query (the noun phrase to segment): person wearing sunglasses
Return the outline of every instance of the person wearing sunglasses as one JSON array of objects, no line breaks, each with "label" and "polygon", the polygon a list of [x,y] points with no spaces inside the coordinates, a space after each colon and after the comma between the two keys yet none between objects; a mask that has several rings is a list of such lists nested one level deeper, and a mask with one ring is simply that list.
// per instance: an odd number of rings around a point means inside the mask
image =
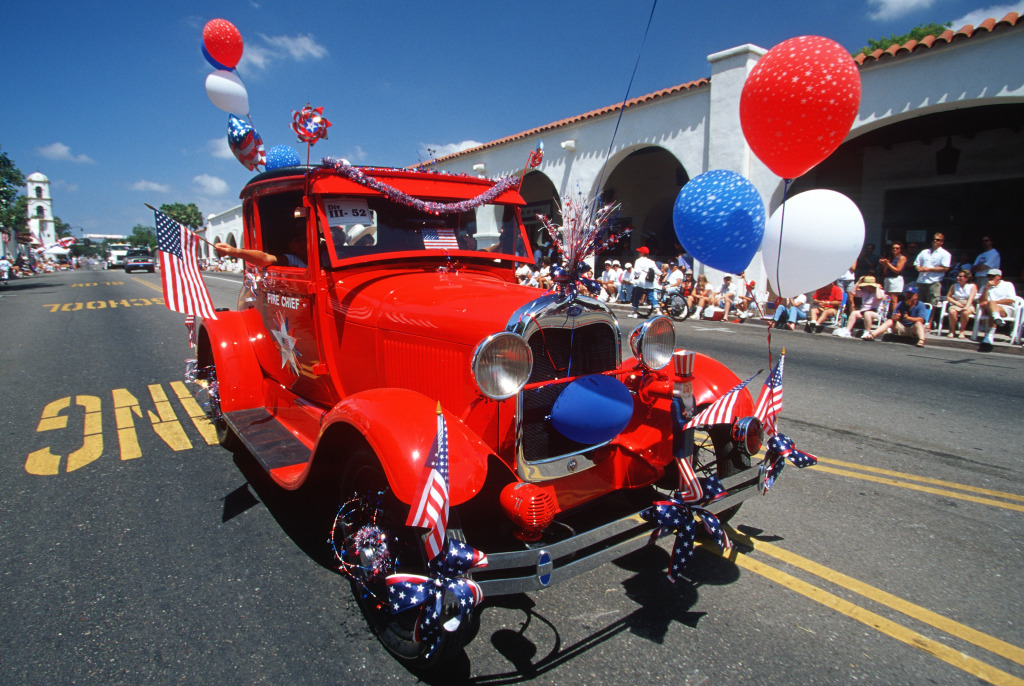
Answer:
[{"label": "person wearing sunglasses", "polygon": [[989,326],[979,350],[983,352],[991,351],[994,343],[994,335],[998,324],[1004,323],[1010,312],[1016,299],[1016,292],[1012,282],[1002,280],[1002,273],[1000,269],[989,269],[987,276],[987,285],[979,300],[979,312],[989,315]]}]

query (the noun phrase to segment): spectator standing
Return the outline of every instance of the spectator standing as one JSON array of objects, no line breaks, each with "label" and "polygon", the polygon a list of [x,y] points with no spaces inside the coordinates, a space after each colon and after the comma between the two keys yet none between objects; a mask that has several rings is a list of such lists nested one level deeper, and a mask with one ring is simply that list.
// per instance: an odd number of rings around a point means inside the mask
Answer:
[{"label": "spectator standing", "polygon": [[903,253],[903,243],[899,241],[894,241],[890,248],[889,257],[879,259],[879,268],[883,282],[885,292],[889,295],[889,312],[894,313],[901,294],[904,288],[904,281],[903,272],[907,262],[907,258]]},{"label": "spectator standing", "polygon": [[863,336],[862,340],[872,341],[890,329],[899,336],[909,335],[912,330],[917,339],[917,347],[924,347],[926,334],[925,321],[927,310],[924,304],[919,302],[917,288],[909,285],[904,293],[904,297],[890,317],[878,327]]},{"label": "spectator standing", "polygon": [[659,271],[657,265],[649,256],[649,250],[645,245],[636,249],[638,256],[634,263],[634,275],[632,301],[632,312],[628,317],[633,318],[639,318],[638,308],[641,298],[646,295],[652,306],[652,311],[659,307],[656,285]]},{"label": "spectator standing", "polygon": [[857,258],[854,267],[855,278],[859,279],[865,276],[870,275],[874,276],[877,274],[879,258],[874,254],[875,248],[874,244],[869,243],[864,245],[861,252]]},{"label": "spectator standing", "polygon": [[988,284],[979,299],[979,316],[986,313],[989,317],[989,326],[979,350],[983,352],[991,351],[994,342],[994,336],[997,325],[1004,322],[1014,304],[1016,297],[1016,290],[1011,282],[1002,280],[1002,270],[993,268],[989,270],[987,277]]},{"label": "spectator standing", "polygon": [[949,290],[946,297],[947,301],[947,311],[949,318],[949,338],[957,337],[963,340],[966,336],[967,322],[975,311],[973,303],[978,293],[977,287],[971,279],[972,274],[969,270],[961,269],[957,275],[957,281]]},{"label": "spectator standing", "polygon": [[920,301],[937,307],[942,295],[941,287],[943,278],[951,265],[951,254],[944,249],[944,234],[935,232],[932,242],[932,247],[921,251],[914,260],[914,265],[918,272],[917,285]]},{"label": "spectator standing", "polygon": [[988,285],[988,275],[990,269],[1001,269],[1000,253],[994,248],[994,242],[988,234],[982,237],[982,251],[975,259],[972,266],[975,284],[981,293]]},{"label": "spectator standing", "polygon": [[854,326],[858,320],[863,319],[864,331],[871,331],[875,326],[878,308],[885,297],[884,291],[881,285],[877,283],[874,276],[867,275],[860,278],[855,285],[850,297],[851,301],[859,298],[859,302],[849,318],[846,327],[842,328],[838,327],[833,331],[833,335],[844,337],[851,337]]},{"label": "spectator standing", "polygon": [[824,322],[829,316],[837,315],[842,304],[843,292],[837,281],[816,290],[813,295],[808,322],[804,330],[810,333],[821,333]]},{"label": "spectator standing", "polygon": [[618,293],[618,302],[628,303],[632,301],[633,278],[634,280],[633,265],[627,261],[624,266],[618,277],[619,286]]}]

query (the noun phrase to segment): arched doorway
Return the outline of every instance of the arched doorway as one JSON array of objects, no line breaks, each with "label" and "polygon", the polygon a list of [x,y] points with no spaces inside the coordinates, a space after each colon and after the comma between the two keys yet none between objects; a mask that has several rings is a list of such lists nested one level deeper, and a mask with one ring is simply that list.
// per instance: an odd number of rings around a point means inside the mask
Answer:
[{"label": "arched doorway", "polygon": [[606,255],[629,260],[634,249],[644,244],[650,249],[652,258],[662,262],[675,257],[679,248],[672,221],[672,210],[679,190],[690,179],[684,168],[671,153],[660,147],[651,146],[636,150],[617,163],[607,178],[602,191],[602,202],[621,202],[619,221],[634,227],[629,240],[609,251]]},{"label": "arched doorway", "polygon": [[551,240],[546,229],[538,218],[538,214],[548,216],[557,226],[561,224],[562,219],[559,207],[560,200],[556,188],[549,178],[542,172],[534,170],[525,175],[520,191],[527,204],[522,210],[522,218],[532,244],[535,250],[540,249],[540,256],[550,258],[552,254]]}]

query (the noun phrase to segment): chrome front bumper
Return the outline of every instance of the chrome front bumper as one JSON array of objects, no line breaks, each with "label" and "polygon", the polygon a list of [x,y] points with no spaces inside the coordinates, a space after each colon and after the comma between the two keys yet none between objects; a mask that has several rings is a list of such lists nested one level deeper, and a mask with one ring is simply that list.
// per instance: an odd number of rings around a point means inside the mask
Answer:
[{"label": "chrome front bumper", "polygon": [[[618,558],[655,543],[662,534],[653,523],[645,521],[637,512],[561,541],[527,550],[488,554],[488,566],[472,575],[488,597],[535,591],[569,579]],[[708,510],[718,513],[758,494],[757,483],[757,469],[753,468],[722,480],[728,495],[708,506]]]}]

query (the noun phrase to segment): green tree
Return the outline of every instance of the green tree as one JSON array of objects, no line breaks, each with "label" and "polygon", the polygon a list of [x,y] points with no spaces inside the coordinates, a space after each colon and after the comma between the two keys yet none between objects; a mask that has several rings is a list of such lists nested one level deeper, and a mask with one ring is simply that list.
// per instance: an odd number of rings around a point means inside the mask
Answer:
[{"label": "green tree", "polygon": [[151,251],[154,250],[157,244],[156,232],[154,227],[138,224],[133,229],[128,238],[129,242],[133,245],[147,248]]},{"label": "green tree", "polygon": [[204,221],[203,217],[198,208],[194,203],[182,204],[184,203],[173,203],[160,205],[160,211],[169,216],[179,223],[193,230],[196,230],[202,227]]},{"label": "green tree", "polygon": [[902,45],[911,40],[919,41],[923,38],[930,35],[938,36],[952,26],[952,22],[947,22],[943,24],[932,23],[919,25],[913,28],[909,33],[902,35],[893,35],[876,39],[868,39],[867,45],[852,54],[856,55],[859,53],[869,54],[879,49],[884,50],[895,44]]},{"label": "green tree", "polygon": [[27,199],[22,193],[25,186],[25,178],[23,174],[4,152],[0,151],[0,227],[20,232],[27,226]]},{"label": "green tree", "polygon": [[71,226],[58,217],[54,217],[54,226],[55,234],[58,239],[71,236]]}]

